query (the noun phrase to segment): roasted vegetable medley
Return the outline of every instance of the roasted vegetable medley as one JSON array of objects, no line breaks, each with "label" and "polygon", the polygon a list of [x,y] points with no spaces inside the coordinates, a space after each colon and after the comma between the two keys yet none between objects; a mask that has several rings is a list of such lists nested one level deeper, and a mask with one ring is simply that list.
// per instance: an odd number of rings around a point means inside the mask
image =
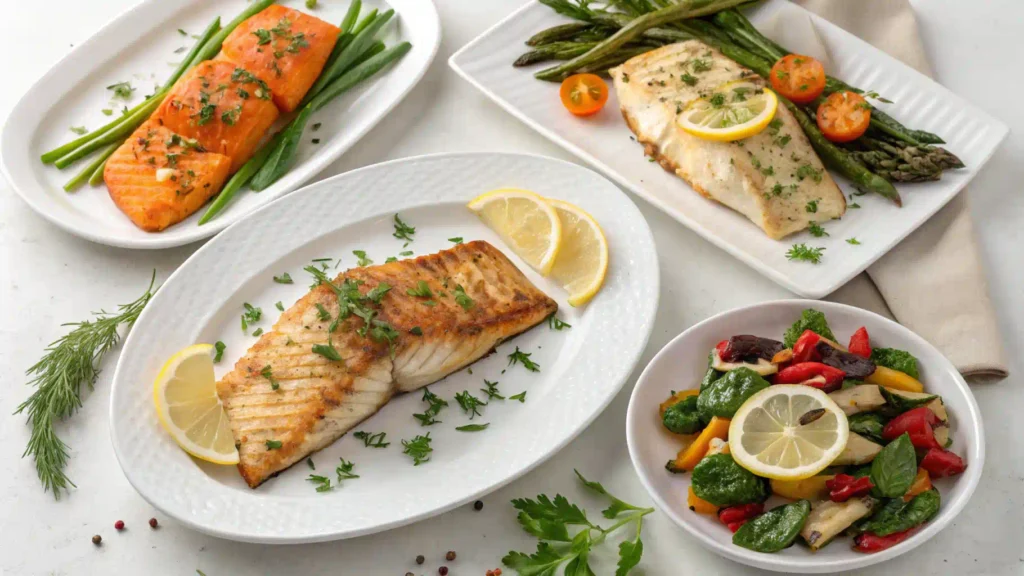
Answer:
[{"label": "roasted vegetable medley", "polygon": [[[951,448],[950,421],[941,396],[926,393],[917,360],[909,351],[872,346],[866,326],[855,331],[846,347],[839,344],[823,313],[807,308],[779,341],[751,335],[737,335],[718,343],[710,352],[707,372],[697,388],[675,392],[658,407],[664,427],[686,443],[666,467],[670,473],[692,473],[687,506],[696,513],[715,515],[733,534],[733,544],[759,552],[778,552],[800,540],[814,552],[844,535],[851,536],[854,550],[869,553],[887,549],[905,540],[938,513],[941,497],[932,480],[962,473],[967,465]],[[765,504],[771,495],[791,501],[767,510]]]}]

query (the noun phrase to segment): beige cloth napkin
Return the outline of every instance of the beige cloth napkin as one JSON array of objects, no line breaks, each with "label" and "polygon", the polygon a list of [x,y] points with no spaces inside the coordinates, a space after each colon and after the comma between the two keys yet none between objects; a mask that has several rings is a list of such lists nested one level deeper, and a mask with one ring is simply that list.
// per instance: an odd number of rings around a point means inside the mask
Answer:
[{"label": "beige cloth napkin", "polygon": [[[1008,375],[1002,344],[980,257],[964,191],[925,224],[854,280],[831,295],[830,299],[869,309],[894,318],[938,347],[965,376],[993,376],[1003,378]],[[795,0],[801,5],[927,75],[931,72],[918,32],[915,16],[908,0]]]}]

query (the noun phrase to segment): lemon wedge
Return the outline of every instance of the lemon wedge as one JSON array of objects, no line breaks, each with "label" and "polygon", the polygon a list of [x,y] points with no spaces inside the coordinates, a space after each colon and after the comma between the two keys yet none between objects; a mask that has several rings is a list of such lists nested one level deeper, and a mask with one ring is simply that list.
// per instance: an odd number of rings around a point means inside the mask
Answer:
[{"label": "lemon wedge", "polygon": [[831,464],[845,448],[849,435],[848,422],[846,416],[836,403],[821,390],[803,385],[773,385],[753,395],[738,410],[731,421],[728,438],[731,452],[736,462],[756,475],[777,480],[800,480],[813,476]]},{"label": "lemon wedge", "polygon": [[206,344],[195,344],[176,353],[164,364],[155,381],[153,390],[155,406],[160,422],[182,449],[197,458],[218,464],[238,464],[239,457],[227,417],[216,391],[212,354],[213,346]]},{"label": "lemon wedge", "polygon": [[580,208],[567,202],[553,199],[546,199],[558,215],[562,229],[561,246],[550,273],[551,277],[562,284],[569,294],[568,303],[574,307],[584,305],[598,292],[604,283],[609,261],[609,250],[607,241],[601,228],[594,218]]},{"label": "lemon wedge", "polygon": [[515,253],[541,274],[546,275],[550,272],[560,249],[562,234],[560,219],[555,210],[540,196],[532,192],[516,189],[501,189],[481,194],[468,203],[468,208],[475,213],[511,247]]},{"label": "lemon wedge", "polygon": [[764,130],[774,117],[778,106],[778,98],[774,92],[744,79],[720,85],[710,94],[692,102],[677,116],[677,124],[687,132],[704,139],[719,141],[734,141],[753,136]]}]

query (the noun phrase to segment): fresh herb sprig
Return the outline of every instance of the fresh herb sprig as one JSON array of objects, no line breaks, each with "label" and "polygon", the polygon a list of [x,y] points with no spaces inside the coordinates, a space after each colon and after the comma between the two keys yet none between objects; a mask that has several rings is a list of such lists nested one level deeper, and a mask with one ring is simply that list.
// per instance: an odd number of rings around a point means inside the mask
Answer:
[{"label": "fresh herb sprig", "polygon": [[448,407],[448,402],[442,399],[424,387],[424,392],[422,400],[430,404],[425,412],[420,414],[412,414],[418,420],[422,426],[428,426],[442,422],[435,418],[443,408]]},{"label": "fresh herb sprig", "polygon": [[474,396],[467,391],[464,391],[455,395],[455,399],[464,412],[468,414],[471,421],[476,416],[481,415],[480,408],[487,405],[487,403]]},{"label": "fresh herb sprig", "polygon": [[365,447],[380,448],[385,448],[390,445],[390,442],[385,442],[386,436],[386,432],[374,433],[363,431],[358,431],[354,433],[354,437],[363,441]]},{"label": "fresh herb sprig", "polygon": [[[534,554],[512,551],[502,559],[502,563],[522,575],[554,575],[559,566],[565,564],[565,574],[595,574],[589,564],[589,556],[593,548],[603,543],[608,535],[625,526],[631,526],[634,530],[631,538],[619,543],[619,558],[615,572],[616,576],[624,576],[641,561],[643,549],[641,534],[644,516],[653,512],[654,508],[643,508],[629,504],[610,494],[600,483],[586,480],[579,472],[574,471],[582,484],[591,490],[609,498],[612,503],[601,513],[605,518],[617,521],[605,529],[588,519],[585,511],[568,501],[564,496],[556,495],[554,499],[542,494],[535,499],[514,499],[511,504],[519,511],[518,520],[523,529],[540,540]],[[576,534],[570,534],[570,528],[582,527]]]},{"label": "fresh herb sprig", "polygon": [[488,400],[498,399],[501,400],[505,400],[505,396],[501,395],[498,389],[498,382],[492,382],[484,379],[485,388],[480,389],[480,391],[487,395]]},{"label": "fresh herb sprig", "polygon": [[413,458],[414,465],[417,466],[430,460],[430,454],[432,453],[430,433],[429,432],[425,435],[419,435],[410,440],[402,439],[402,444],[404,448],[403,453]]},{"label": "fresh herb sprig", "polygon": [[819,264],[823,255],[824,247],[810,247],[803,243],[795,244],[787,251],[786,255],[787,259],[795,261],[805,261],[814,264]]},{"label": "fresh herb sprig", "polygon": [[394,224],[393,222],[394,229],[393,236],[398,239],[405,240],[403,247],[405,247],[414,240],[413,236],[416,231],[415,227],[410,226],[401,219],[398,214],[394,214]]},{"label": "fresh herb sprig", "polygon": [[555,313],[550,314],[547,319],[549,328],[556,331],[561,331],[566,328],[572,328],[572,326],[556,317]]},{"label": "fresh herb sprig", "polygon": [[513,366],[518,363],[521,363],[528,371],[535,372],[540,372],[540,366],[529,358],[533,354],[520,351],[519,347],[517,346],[514,352],[508,355],[509,363],[508,361],[508,366]]},{"label": "fresh herb sprig", "polygon": [[83,382],[92,390],[100,372],[99,364],[106,353],[119,343],[119,327],[124,326],[131,327],[154,294],[155,270],[150,283],[142,296],[131,303],[119,306],[116,314],[101,310],[95,314],[96,319],[64,325],[73,327],[70,332],[50,344],[42,358],[25,372],[31,379],[28,384],[37,388],[16,410],[15,414],[26,413],[31,429],[31,434],[23,456],[31,456],[35,462],[37,475],[46,491],[51,491],[57,500],[75,485],[64,472],[69,460],[69,446],[58,437],[54,427],[56,422],[70,417],[82,404],[81,391]]}]

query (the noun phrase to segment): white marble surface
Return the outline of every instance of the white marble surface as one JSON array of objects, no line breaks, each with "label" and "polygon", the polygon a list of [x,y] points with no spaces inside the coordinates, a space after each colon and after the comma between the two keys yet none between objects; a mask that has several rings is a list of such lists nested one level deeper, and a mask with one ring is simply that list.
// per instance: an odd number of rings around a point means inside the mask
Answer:
[{"label": "white marble surface", "polygon": [[[165,279],[197,246],[158,252],[134,252],[93,245],[58,230],[30,211],[0,178],[0,383],[0,463],[0,575],[47,574],[196,574],[196,568],[211,576],[246,574],[436,574],[438,565],[449,564],[453,575],[478,574],[497,566],[506,551],[532,549],[534,541],[518,528],[509,498],[559,492],[599,510],[600,503],[581,492],[571,473],[574,466],[633,503],[649,502],[628,460],[623,431],[627,396],[640,369],[672,336],[710,314],[744,304],[790,296],[783,290],[637,199],[654,232],[662,265],[661,312],[641,365],[618,398],[590,428],[552,460],[513,484],[485,498],[483,512],[465,508],[395,531],[341,542],[287,547],[240,544],[202,536],[161,517],[161,529],[152,532],[145,522],[156,513],[129,486],[117,465],[108,438],[107,407],[113,356],[79,414],[59,431],[73,448],[69,473],[79,487],[59,502],[41,491],[31,461],[19,459],[29,433],[21,416],[8,416],[28,394],[23,374],[50,341],[64,332],[59,323],[84,319],[90,310],[134,299],[155,269]],[[1023,4],[1014,0],[914,0],[938,81],[1010,124],[1012,135],[968,190],[1013,375],[1002,383],[973,385],[988,431],[988,458],[980,487],[964,513],[936,538],[893,562],[861,571],[865,574],[1024,574],[1024,463],[1016,440],[1024,435],[1024,420],[1017,414],[1024,405],[1024,330],[1024,257],[1021,253],[1024,224],[1024,164],[1024,106],[1020,106]],[[568,155],[505,114],[449,71],[446,60],[453,51],[521,4],[521,0],[438,0],[444,31],[442,49],[425,79],[394,112],[354,149],[324,172],[324,176],[384,160],[431,152],[477,150],[529,151],[568,159]],[[75,43],[133,4],[133,0],[82,2],[51,0],[44,2],[9,2],[0,23],[0,36],[9,48],[0,98],[0,117],[4,117],[24,90]],[[710,553],[657,513],[647,521],[642,574],[734,574],[755,572]],[[612,557],[600,556],[599,574],[611,573]],[[111,526],[116,519],[125,519],[130,529],[117,535]],[[95,532],[104,535],[104,547],[97,549],[88,541]],[[458,551],[456,562],[442,562],[446,550]],[[427,563],[417,568],[412,558],[424,553]]]}]

